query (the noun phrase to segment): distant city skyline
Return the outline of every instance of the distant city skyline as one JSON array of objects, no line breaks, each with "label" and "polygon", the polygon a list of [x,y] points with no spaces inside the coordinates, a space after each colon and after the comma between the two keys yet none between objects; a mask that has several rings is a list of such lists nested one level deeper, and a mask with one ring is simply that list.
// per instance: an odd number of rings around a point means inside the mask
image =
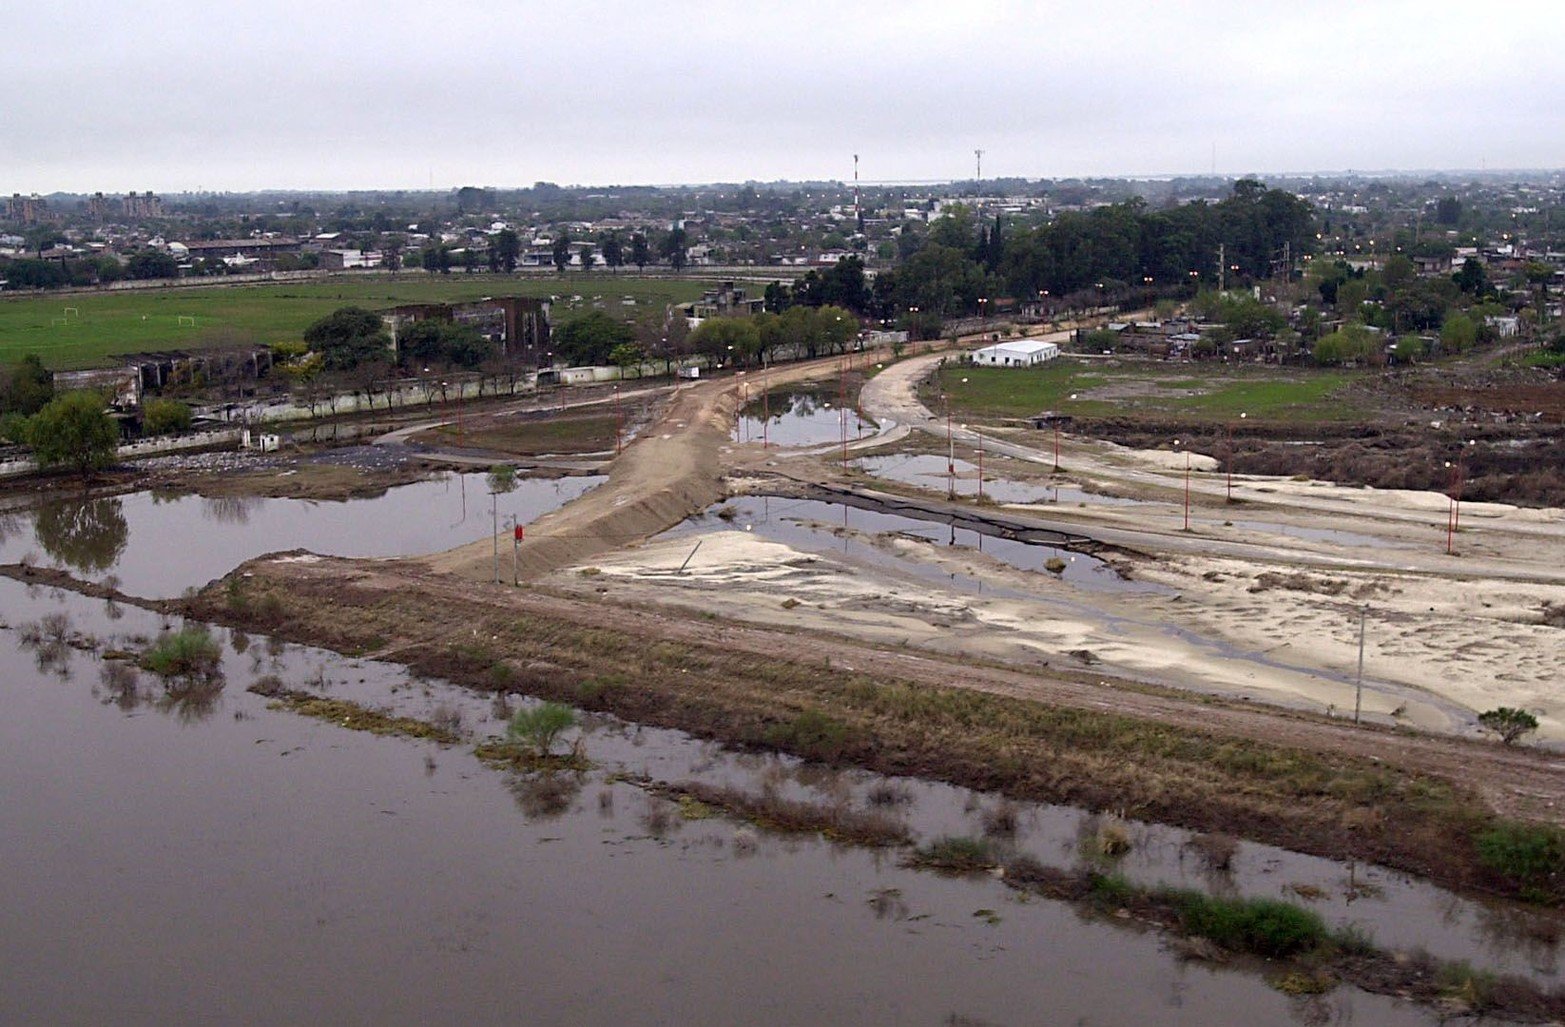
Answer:
[{"label": "distant city skyline", "polygon": [[0,121],[0,192],[65,192],[440,189],[466,185],[522,187],[539,180],[590,186],[851,179],[854,152],[864,181],[935,182],[974,178],[974,149],[984,149],[983,178],[1137,177],[1558,168],[1565,164],[1565,74],[1553,51],[1560,10],[1544,0],[1509,3],[1481,20],[1452,2],[1173,4],[1128,0],[1095,6],[1014,2],[763,5],[721,2],[564,5],[397,2],[158,4],[65,0],[6,12],[12,51],[0,72],[8,102]]}]

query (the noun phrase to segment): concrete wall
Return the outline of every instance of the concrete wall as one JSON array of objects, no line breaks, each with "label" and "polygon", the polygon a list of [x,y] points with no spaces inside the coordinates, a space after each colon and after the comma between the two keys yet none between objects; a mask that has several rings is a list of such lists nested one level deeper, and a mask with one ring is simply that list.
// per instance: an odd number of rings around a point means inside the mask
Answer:
[{"label": "concrete wall", "polygon": [[[224,446],[238,446],[242,431],[237,428],[225,428],[186,435],[160,437],[121,444],[117,449],[116,460],[129,460],[148,456]],[[35,473],[39,470],[36,461],[29,458],[0,462],[0,479]]]}]

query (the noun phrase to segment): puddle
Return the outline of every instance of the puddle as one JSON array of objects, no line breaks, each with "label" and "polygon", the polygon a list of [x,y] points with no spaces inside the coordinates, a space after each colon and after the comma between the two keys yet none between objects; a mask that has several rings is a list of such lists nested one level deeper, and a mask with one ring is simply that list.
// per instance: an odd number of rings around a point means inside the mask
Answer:
[{"label": "puddle", "polygon": [[[977,492],[978,469],[976,463],[961,459],[954,460],[955,477],[953,482],[947,470],[947,458],[937,454],[889,455],[859,458],[857,465],[869,475],[947,495],[953,485],[957,496],[972,498]],[[983,496],[1000,503],[1047,506],[1053,504],[1123,507],[1146,506],[1167,506],[1141,500],[1105,495],[1070,486],[1022,482],[997,477],[985,472],[983,486]],[[1408,548],[1411,544],[1343,530],[1316,528],[1258,520],[1232,520],[1196,516],[1194,522],[1215,533],[1231,527],[1253,532],[1349,546],[1383,549],[1390,548]]]},{"label": "puddle", "polygon": [[[169,598],[221,576],[245,560],[270,552],[303,548],[322,555],[349,557],[423,556],[488,537],[493,522],[484,474],[453,474],[393,488],[378,497],[335,502],[247,497],[206,498],[150,492],[85,500],[53,500],[34,509],[7,514],[0,523],[0,563],[28,559],[98,582],[112,574],[126,593],[149,598]],[[517,491],[498,497],[500,523],[513,514],[525,524],[602,483],[602,475],[546,479],[519,479]]]},{"label": "puddle", "polygon": [[752,400],[741,411],[730,437],[737,442],[753,442],[765,439],[771,444],[785,447],[819,445],[841,441],[845,429],[850,441],[874,434],[878,426],[852,409],[843,410],[838,392],[823,388],[817,390],[772,393],[764,400]]},{"label": "puddle", "polygon": [[1243,520],[1232,520],[1232,527],[1259,533],[1286,536],[1304,540],[1326,542],[1348,546],[1355,546],[1379,549],[1392,548],[1410,548],[1412,544],[1384,539],[1364,534],[1335,529],[1320,529],[1265,521]]},{"label": "puddle", "polygon": [[[1018,504],[1083,503],[1089,505],[1126,506],[1145,505],[1142,501],[1093,493],[1074,487],[1022,482],[994,476],[986,470],[983,483],[983,495],[997,502]],[[869,475],[946,494],[952,486],[946,457],[935,454],[900,455],[899,453],[861,458],[856,464]],[[978,490],[978,469],[976,463],[957,458],[954,462],[955,472],[954,489],[959,496],[974,497]]]},{"label": "puddle", "polygon": [[[1435,1024],[1433,1013],[1343,987],[1308,1004],[1279,994],[1261,976],[1179,961],[1161,935],[1083,918],[1070,906],[1020,896],[990,877],[950,878],[903,869],[893,855],[751,830],[724,818],[695,819],[609,775],[619,770],[665,780],[694,779],[823,803],[871,804],[901,816],[920,839],[1012,823],[1007,845],[1054,866],[1075,865],[1094,819],[1075,809],[999,802],[966,790],[724,749],[680,734],[595,717],[584,744],[597,770],[548,782],[483,769],[463,749],[366,734],[277,710],[243,689],[259,675],[423,718],[438,710],[480,737],[500,729],[491,698],[382,664],[220,631],[226,686],[202,704],[168,704],[157,681],[142,675],[143,700],[124,702],[95,654],[68,649],[45,667],[11,627],[0,650],[0,810],[0,853],[9,881],[0,900],[0,1019],[9,1022],[175,1022],[197,1006],[216,1020],[248,1020],[258,1008],[279,1021],[508,1019],[524,1002],[531,1018],[552,1022],[825,1022],[940,1023],[1054,1022]],[[1554,981],[1557,947],[1536,941],[1509,906],[1485,907],[1388,873],[1241,843],[1224,875],[1202,869],[1179,830],[1128,822],[1132,847],[1118,869],[1136,879],[1287,898],[1290,884],[1320,887],[1314,907],[1333,924],[1358,922],[1385,947],[1424,946],[1434,954]],[[158,615],[0,580],[0,609],[11,626],[55,612],[99,639],[156,633]],[[180,973],[148,975],[149,959]]]},{"label": "puddle", "polygon": [[[1036,593],[992,584],[979,577],[955,574],[933,563],[902,554],[853,536],[894,534],[929,541],[933,546],[973,548],[996,560],[1040,576],[1039,589],[1047,588],[1058,579],[1090,591],[1172,594],[1173,590],[1157,583],[1125,579],[1101,559],[1055,547],[983,535],[936,520],[924,520],[905,515],[875,512],[824,501],[748,496],[730,499],[658,537],[678,537],[718,529],[747,528],[757,535],[808,552],[840,556],[936,583],[991,595],[1037,598]],[[726,520],[712,516],[714,510],[727,507],[735,516]],[[1060,561],[1064,568],[1057,574],[1047,569],[1051,561]]]}]

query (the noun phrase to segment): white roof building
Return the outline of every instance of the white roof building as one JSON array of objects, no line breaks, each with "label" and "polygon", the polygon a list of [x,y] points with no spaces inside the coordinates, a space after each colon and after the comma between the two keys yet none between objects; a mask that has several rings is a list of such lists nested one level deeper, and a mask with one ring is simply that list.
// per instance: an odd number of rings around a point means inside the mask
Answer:
[{"label": "white roof building", "polygon": [[970,358],[975,365],[1003,367],[1029,367],[1057,358],[1060,354],[1060,348],[1056,343],[1037,340],[1020,340],[999,343],[973,351]]}]

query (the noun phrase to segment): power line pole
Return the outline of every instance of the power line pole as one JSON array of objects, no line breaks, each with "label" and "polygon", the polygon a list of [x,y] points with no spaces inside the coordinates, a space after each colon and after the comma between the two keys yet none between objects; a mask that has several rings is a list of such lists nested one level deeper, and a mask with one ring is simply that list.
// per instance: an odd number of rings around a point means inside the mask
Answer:
[{"label": "power line pole", "polygon": [[1225,253],[1225,244],[1219,243],[1218,264],[1219,292],[1225,291],[1226,287],[1226,273],[1227,267]]}]

